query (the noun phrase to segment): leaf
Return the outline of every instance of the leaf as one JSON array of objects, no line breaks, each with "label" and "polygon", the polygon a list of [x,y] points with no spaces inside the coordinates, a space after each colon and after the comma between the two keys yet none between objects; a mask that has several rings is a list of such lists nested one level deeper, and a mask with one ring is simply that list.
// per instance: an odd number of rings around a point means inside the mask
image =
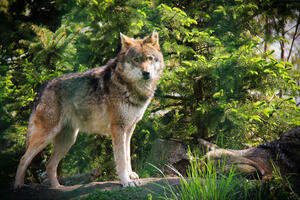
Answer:
[{"label": "leaf", "polygon": [[186,70],[186,68],[184,67],[180,67],[180,66],[176,68],[176,72],[185,72]]},{"label": "leaf", "polygon": [[235,113],[239,112],[238,111],[237,109],[232,108],[231,111]]},{"label": "leaf", "polygon": [[253,121],[262,122],[261,119],[262,118],[258,115],[254,115],[250,117],[250,121],[255,120]]},{"label": "leaf", "polygon": [[293,97],[290,97],[285,100],[291,104],[296,104],[296,102]]},{"label": "leaf", "polygon": [[214,10],[214,13],[223,13],[224,17],[226,15],[226,11],[224,7],[222,6],[218,6],[216,10]]},{"label": "leaf", "polygon": [[256,71],[251,70],[249,71],[251,75],[258,75],[258,72]]},{"label": "leaf", "polygon": [[197,60],[202,61],[200,62],[206,63],[206,59],[205,56],[201,55],[194,55],[195,58],[197,58]]},{"label": "leaf", "polygon": [[271,116],[269,115],[273,113],[277,110],[273,109],[267,108],[266,109],[265,108],[263,112],[265,116],[269,118]]},{"label": "leaf", "polygon": [[193,67],[193,63],[192,63],[188,61],[182,61],[182,64],[186,65],[190,67]]},{"label": "leaf", "polygon": [[221,90],[213,95],[213,98],[217,99],[221,97],[222,96],[224,96],[223,91],[223,89],[221,89]]},{"label": "leaf", "polygon": [[285,67],[283,64],[279,63],[278,62],[275,66],[278,68],[284,69]]},{"label": "leaf", "polygon": [[174,7],[173,10],[179,13],[184,16],[187,16],[187,14],[183,11],[180,9],[176,7]]},{"label": "leaf", "polygon": [[272,76],[277,77],[276,73],[275,72],[270,70],[271,69],[265,69],[264,72],[267,73],[271,74]]},{"label": "leaf", "polygon": [[257,102],[253,105],[255,105],[255,107],[259,107],[265,104],[265,101],[261,101]]},{"label": "leaf", "polygon": [[296,85],[296,82],[294,80],[290,80],[289,79],[288,84],[295,85]]}]

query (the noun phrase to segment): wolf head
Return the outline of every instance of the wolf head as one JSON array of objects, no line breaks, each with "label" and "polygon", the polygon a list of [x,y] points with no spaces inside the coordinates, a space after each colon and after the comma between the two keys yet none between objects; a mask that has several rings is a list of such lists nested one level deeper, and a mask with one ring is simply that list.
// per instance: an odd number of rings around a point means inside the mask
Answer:
[{"label": "wolf head", "polygon": [[155,81],[159,79],[164,67],[163,57],[160,51],[158,34],[155,30],[153,33],[141,40],[136,40],[132,38],[126,36],[121,33],[121,39],[122,47],[119,60],[120,64],[117,68],[122,77],[131,82],[135,82],[142,85]]}]

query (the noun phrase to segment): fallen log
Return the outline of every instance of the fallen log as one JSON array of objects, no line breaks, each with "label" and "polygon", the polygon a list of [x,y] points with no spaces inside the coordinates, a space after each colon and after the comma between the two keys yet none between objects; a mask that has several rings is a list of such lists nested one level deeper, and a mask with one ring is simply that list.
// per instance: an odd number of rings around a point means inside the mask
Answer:
[{"label": "fallen log", "polygon": [[217,161],[221,160],[225,160],[225,168],[229,169],[233,165],[235,166],[237,171],[247,176],[257,177],[264,179],[269,179],[274,171],[274,166],[278,166],[279,170],[282,175],[290,177],[291,182],[297,187],[296,191],[300,191],[300,126],[288,131],[282,135],[279,139],[274,141],[261,144],[255,147],[250,148],[243,150],[239,150],[223,149],[211,143],[202,139],[198,140],[201,148],[205,147],[209,149],[205,156],[210,160]]},{"label": "fallen log", "polygon": [[[274,166],[277,166],[281,174],[290,178],[289,180],[297,187],[296,190],[300,192],[300,126],[286,132],[277,140],[261,144],[257,146],[242,150],[223,149],[214,144],[202,139],[198,139],[198,146],[202,151],[204,150],[206,158],[217,162],[224,161],[225,165],[225,169],[229,170],[232,166],[236,167],[236,171],[249,178],[270,179],[274,170]],[[190,159],[187,155],[187,148],[181,142],[177,141],[164,140],[158,139],[153,144],[150,159],[155,166],[163,161],[169,165],[173,166],[174,168],[184,176],[186,175],[186,170],[190,163]],[[170,169],[168,173],[173,172]]]}]

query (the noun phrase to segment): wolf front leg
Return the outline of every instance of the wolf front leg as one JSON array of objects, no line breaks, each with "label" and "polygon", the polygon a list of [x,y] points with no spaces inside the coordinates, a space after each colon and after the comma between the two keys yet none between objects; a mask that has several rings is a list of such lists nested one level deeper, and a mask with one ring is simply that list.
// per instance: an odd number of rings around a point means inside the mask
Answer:
[{"label": "wolf front leg", "polygon": [[138,185],[138,182],[134,180],[131,180],[129,176],[127,159],[126,138],[126,132],[125,127],[119,124],[113,124],[112,126],[111,124],[112,137],[114,156],[116,164],[116,169],[121,183],[123,187],[134,186]]},{"label": "wolf front leg", "polygon": [[139,178],[138,174],[132,171],[131,161],[130,148],[130,144],[132,135],[136,126],[136,123],[135,123],[127,129],[126,134],[126,152],[127,166],[127,170],[129,174],[130,179],[135,180],[139,182],[138,180]]}]

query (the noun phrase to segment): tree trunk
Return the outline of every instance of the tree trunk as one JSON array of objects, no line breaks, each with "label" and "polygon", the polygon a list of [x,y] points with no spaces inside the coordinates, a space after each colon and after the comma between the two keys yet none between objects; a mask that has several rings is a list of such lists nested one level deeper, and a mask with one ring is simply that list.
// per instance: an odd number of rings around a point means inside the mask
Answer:
[{"label": "tree trunk", "polygon": [[[285,61],[285,45],[284,41],[280,41],[281,51],[281,61]],[[283,90],[280,90],[279,93],[279,98],[282,98],[283,96]],[[282,34],[283,39],[285,35],[285,31],[283,28],[282,33]]]},{"label": "tree trunk", "polygon": [[270,142],[258,145],[258,146],[243,150],[236,150],[224,149],[220,148],[213,144],[199,138],[199,143],[202,148],[207,147],[210,151],[206,153],[206,157],[211,160],[217,161],[221,159],[225,159],[228,170],[233,165],[237,166],[237,171],[242,173],[247,176],[255,176],[259,175],[259,178],[268,179],[272,175],[273,171],[273,164],[279,167],[280,171],[282,175],[290,176],[290,179],[295,186],[297,191],[300,192],[300,126],[288,131],[281,136],[280,139]]}]

